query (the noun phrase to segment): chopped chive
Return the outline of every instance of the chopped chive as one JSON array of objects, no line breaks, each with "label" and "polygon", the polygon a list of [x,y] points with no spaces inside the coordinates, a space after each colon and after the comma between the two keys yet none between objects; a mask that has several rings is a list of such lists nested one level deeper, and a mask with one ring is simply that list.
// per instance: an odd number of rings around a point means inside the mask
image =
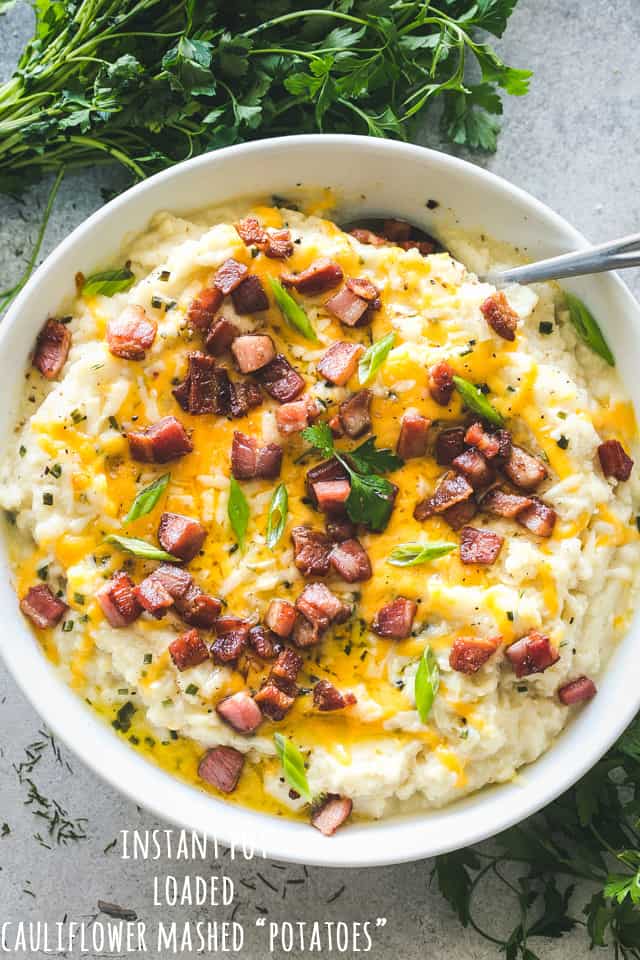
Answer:
[{"label": "chopped chive", "polygon": [[44,565],[37,569],[37,575],[40,580],[46,581],[48,576],[48,569],[49,569],[48,565]]},{"label": "chopped chive", "polygon": [[129,692],[127,688],[121,688],[123,689],[118,689],[117,692],[119,696],[127,696]]},{"label": "chopped chive", "polygon": [[146,653],[144,656],[143,661],[146,665],[152,663],[153,657],[152,653]]},{"label": "chopped chive", "polygon": [[160,703],[164,707],[168,707],[174,704],[171,698],[167,698]]},{"label": "chopped chive", "polygon": [[155,295],[151,297],[151,306],[157,309],[161,308],[163,305],[163,299]]},{"label": "chopped chive", "polygon": [[566,420],[567,416],[567,413],[563,411],[559,411],[557,414],[558,419]]},{"label": "chopped chive", "polygon": [[55,463],[50,469],[50,474],[56,478],[59,478],[62,474],[62,467],[59,463]]},{"label": "chopped chive", "polygon": [[178,736],[178,732],[174,730],[170,730],[169,733],[171,739],[173,740],[177,740],[179,735]]},{"label": "chopped chive", "polygon": [[82,594],[78,592],[74,592],[73,597],[74,602],[75,602],[80,605],[84,605],[85,601],[85,596]]},{"label": "chopped chive", "polygon": [[556,441],[559,448],[566,450],[569,445],[569,439],[565,435],[561,435]]},{"label": "chopped chive", "polygon": [[167,282],[170,278],[171,274],[169,270],[164,269],[160,272],[159,276],[159,280],[163,282]]},{"label": "chopped chive", "polygon": [[165,304],[165,312],[167,312],[171,310],[177,305],[177,301],[175,300],[168,300]]},{"label": "chopped chive", "polygon": [[73,630],[74,626],[74,621],[72,620],[67,620],[69,621],[64,621],[62,625],[62,631],[65,632],[70,632]]},{"label": "chopped chive", "polygon": [[129,741],[134,745],[139,745],[140,742],[138,737],[136,735],[132,735],[129,737]]},{"label": "chopped chive", "polygon": [[73,422],[77,424],[81,422],[86,419],[86,415],[82,413],[79,409],[75,408],[77,409],[72,410],[70,415]]},{"label": "chopped chive", "polygon": [[549,321],[541,321],[539,324],[539,332],[544,335],[552,334],[553,330],[553,322]]},{"label": "chopped chive", "polygon": [[115,416],[110,416],[108,419],[109,424],[113,430],[119,430],[119,425],[117,420]]},{"label": "chopped chive", "polygon": [[186,691],[185,691],[187,695],[195,695],[198,693],[199,687],[192,683],[187,686]]},{"label": "chopped chive", "polygon": [[44,492],[42,498],[43,505],[52,506],[54,502],[53,494],[49,492]]},{"label": "chopped chive", "polygon": [[27,451],[25,446],[21,445],[19,448],[19,453],[20,457],[24,457],[25,456]]},{"label": "chopped chive", "polygon": [[635,523],[636,521],[636,526],[639,532],[640,532],[640,515],[638,516],[636,516]]},{"label": "chopped chive", "polygon": [[507,617],[509,621],[513,622],[514,620],[514,612],[512,611],[507,611]]}]

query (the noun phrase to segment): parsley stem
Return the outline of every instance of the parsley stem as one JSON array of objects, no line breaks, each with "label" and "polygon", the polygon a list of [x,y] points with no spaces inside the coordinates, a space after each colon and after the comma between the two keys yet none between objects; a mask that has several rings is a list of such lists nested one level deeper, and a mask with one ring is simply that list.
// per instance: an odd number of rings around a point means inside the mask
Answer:
[{"label": "parsley stem", "polygon": [[374,27],[380,32],[380,28],[371,22],[348,14],[326,9],[308,9],[304,11],[297,11],[279,16],[266,21],[249,30],[246,31],[241,35],[248,38],[256,34],[279,24],[293,20],[299,20],[303,15],[305,19],[314,16],[330,17],[344,21],[352,22],[365,27],[369,26]]}]

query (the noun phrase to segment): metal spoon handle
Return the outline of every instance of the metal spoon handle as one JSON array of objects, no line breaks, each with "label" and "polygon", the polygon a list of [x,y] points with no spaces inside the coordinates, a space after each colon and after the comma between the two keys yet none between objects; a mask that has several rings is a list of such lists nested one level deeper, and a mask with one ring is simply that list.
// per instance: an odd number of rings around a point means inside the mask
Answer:
[{"label": "metal spoon handle", "polygon": [[502,271],[496,271],[487,275],[485,279],[498,287],[510,283],[527,283],[585,275],[636,266],[640,266],[640,233],[613,241],[530,264]]}]

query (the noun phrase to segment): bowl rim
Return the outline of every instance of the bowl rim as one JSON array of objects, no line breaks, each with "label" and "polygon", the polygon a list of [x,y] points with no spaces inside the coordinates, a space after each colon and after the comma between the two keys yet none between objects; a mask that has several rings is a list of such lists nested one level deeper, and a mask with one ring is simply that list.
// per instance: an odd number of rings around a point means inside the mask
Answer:
[{"label": "bowl rim", "polygon": [[[15,631],[31,637],[34,647],[16,654],[12,645],[3,644],[2,655],[10,673],[34,708],[59,737],[98,776],[155,815],[180,827],[209,835],[225,845],[254,844],[263,854],[278,860],[329,867],[377,866],[413,861],[474,844],[500,832],[540,810],[581,778],[608,750],[632,720],[640,704],[640,697],[616,704],[618,708],[588,749],[571,735],[571,722],[538,759],[524,769],[517,779],[525,785],[529,771],[536,770],[536,781],[563,740],[571,750],[572,761],[559,785],[553,781],[530,792],[517,783],[490,785],[439,811],[428,810],[366,824],[354,824],[329,841],[303,823],[278,818],[219,800],[175,778],[128,746],[67,685],[43,655],[37,640],[18,614]],[[152,192],[189,172],[223,165],[242,155],[274,156],[284,148],[329,149],[347,144],[357,152],[375,150],[387,154],[390,163],[402,157],[427,157],[434,167],[454,169],[472,181],[495,187],[547,221],[576,248],[587,245],[585,237],[556,212],[519,187],[492,172],[455,156],[416,145],[355,135],[313,134],[258,140],[229,147],[179,163],[135,185],[93,213],[60,242],[36,270],[9,309],[0,326],[0,359],[5,353],[10,332],[30,298],[70,249],[101,225],[109,221],[135,197]],[[640,328],[640,306],[617,274],[610,274],[599,282],[612,284]],[[452,828],[440,835],[427,830],[421,838],[418,827],[427,818],[443,814],[452,821]],[[630,625],[617,649],[629,641],[634,628]],[[0,599],[2,608],[9,602],[5,584]],[[507,802],[494,802],[498,791]],[[7,586],[16,607],[13,585]],[[30,669],[24,672],[25,657]]]}]

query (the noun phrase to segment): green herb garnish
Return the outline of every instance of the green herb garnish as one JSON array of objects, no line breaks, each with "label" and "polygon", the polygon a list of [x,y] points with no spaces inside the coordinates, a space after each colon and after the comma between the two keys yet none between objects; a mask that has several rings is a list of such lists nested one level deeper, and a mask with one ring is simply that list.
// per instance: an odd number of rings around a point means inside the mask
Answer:
[{"label": "green herb garnish", "polygon": [[394,548],[386,561],[395,566],[414,566],[428,562],[446,555],[456,549],[456,544],[443,542],[433,543],[407,543],[401,544]]},{"label": "green herb garnish", "polygon": [[81,290],[82,296],[92,296],[101,295],[109,297],[121,292],[127,292],[135,281],[134,273],[127,268],[118,268],[96,273],[87,278]]},{"label": "green herb garnish", "polygon": [[439,668],[434,654],[431,647],[427,646],[421,657],[415,678],[415,694],[416,706],[422,723],[426,723],[439,687]]},{"label": "green herb garnish", "polygon": [[309,803],[313,801],[306,774],[303,755],[297,746],[288,738],[278,733],[274,733],[274,740],[277,754],[280,760],[286,781],[295,791]]},{"label": "green herb garnish", "polygon": [[569,311],[570,320],[581,340],[611,366],[615,366],[615,359],[597,322],[587,307],[579,298],[564,290],[564,294]]},{"label": "green herb garnish", "polygon": [[285,529],[288,515],[288,495],[286,487],[283,483],[280,483],[275,490],[271,499],[268,512],[266,534],[266,542],[269,549],[273,550],[279,541]]},{"label": "green herb garnish", "polygon": [[496,426],[500,427],[504,425],[504,420],[502,416],[486,398],[482,390],[469,381],[459,376],[454,376],[453,381],[456,389],[466,407],[473,412],[478,414],[484,419]]},{"label": "green herb garnish", "polygon": [[248,525],[250,513],[248,502],[244,493],[237,480],[231,475],[227,511],[231,527],[236,537],[238,543],[242,548]]},{"label": "green herb garnish", "polygon": [[310,341],[317,342],[317,336],[308,316],[304,310],[278,280],[272,277],[268,277],[271,289],[277,304],[282,314],[289,325],[296,330],[304,337]]},{"label": "green herb garnish", "polygon": [[395,342],[395,333],[391,332],[378,341],[372,344],[364,353],[359,361],[358,372],[359,380],[361,385],[366,385],[373,379],[386,359]]},{"label": "green herb garnish", "polygon": [[170,474],[168,473],[158,478],[137,494],[128,512],[122,522],[126,524],[130,523],[150,513],[155,507],[165,490],[170,480]]},{"label": "green herb garnish", "polygon": [[372,436],[354,450],[349,451],[347,455],[355,470],[363,474],[392,472],[403,466],[404,461],[389,448],[375,448],[376,437]]},{"label": "green herb garnish", "polygon": [[112,534],[105,538],[106,542],[111,543],[132,554],[140,558],[151,560],[181,562],[180,558],[174,556],[159,548],[140,539],[126,537]]}]

